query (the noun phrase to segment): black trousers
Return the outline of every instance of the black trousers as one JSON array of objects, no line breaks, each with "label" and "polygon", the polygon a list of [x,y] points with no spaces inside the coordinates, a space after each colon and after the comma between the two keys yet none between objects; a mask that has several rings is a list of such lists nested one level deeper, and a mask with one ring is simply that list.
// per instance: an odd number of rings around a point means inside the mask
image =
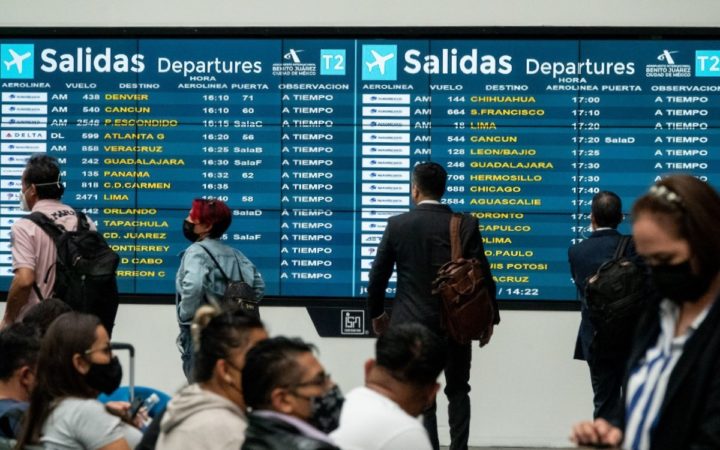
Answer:
[{"label": "black trousers", "polygon": [[[449,402],[448,409],[451,442],[450,450],[466,450],[468,446],[471,408],[469,395],[470,389],[469,381],[472,352],[470,343],[462,345],[455,343],[447,338],[447,362],[444,370],[446,381],[446,386],[444,390]],[[439,442],[437,428],[436,403],[423,414],[423,424],[427,431],[432,445],[435,450],[439,450]]]},{"label": "black trousers", "polygon": [[588,359],[588,364],[590,369],[591,381],[594,395],[593,399],[594,407],[593,418],[612,416],[622,402],[621,391],[626,360],[624,357],[592,357]]}]

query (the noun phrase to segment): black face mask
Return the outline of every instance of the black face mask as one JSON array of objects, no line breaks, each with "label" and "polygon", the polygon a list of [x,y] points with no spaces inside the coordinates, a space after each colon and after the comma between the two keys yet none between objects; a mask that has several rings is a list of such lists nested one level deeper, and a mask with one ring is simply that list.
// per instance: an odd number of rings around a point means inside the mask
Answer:
[{"label": "black face mask", "polygon": [[661,296],[669,299],[678,304],[685,302],[696,302],[707,291],[712,280],[704,278],[693,273],[689,260],[681,263],[673,265],[669,264],[660,264],[651,266],[652,279]]},{"label": "black face mask", "polygon": [[116,390],[120,385],[122,378],[122,367],[117,357],[116,356],[111,358],[110,364],[103,364],[91,363],[90,369],[85,376],[86,383],[92,388],[104,394],[110,394]]},{"label": "black face mask", "polygon": [[344,397],[339,387],[335,385],[321,396],[311,397],[312,414],[308,422],[319,430],[325,433],[329,433],[339,427],[339,418],[344,401]]},{"label": "black face mask", "polygon": [[194,232],[194,228],[195,224],[192,223],[187,220],[184,220],[183,225],[183,233],[185,237],[185,238],[191,242],[195,242],[199,239],[199,235]]}]

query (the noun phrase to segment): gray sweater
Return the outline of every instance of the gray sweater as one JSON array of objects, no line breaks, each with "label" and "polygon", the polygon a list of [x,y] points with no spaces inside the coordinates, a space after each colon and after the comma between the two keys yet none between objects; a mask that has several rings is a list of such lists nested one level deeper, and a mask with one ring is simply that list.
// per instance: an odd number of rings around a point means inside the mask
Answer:
[{"label": "gray sweater", "polygon": [[242,410],[228,399],[201,388],[199,384],[191,384],[178,392],[169,403],[160,426],[160,435],[156,446],[156,450],[194,450],[198,449],[215,450],[227,449],[238,450],[244,441],[247,419]]}]

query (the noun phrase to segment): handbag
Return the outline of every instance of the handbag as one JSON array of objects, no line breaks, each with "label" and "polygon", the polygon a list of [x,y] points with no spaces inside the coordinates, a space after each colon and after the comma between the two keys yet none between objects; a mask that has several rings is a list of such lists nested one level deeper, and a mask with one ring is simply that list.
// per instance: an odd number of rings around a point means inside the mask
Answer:
[{"label": "handbag", "polygon": [[432,294],[439,295],[441,302],[441,325],[451,339],[460,344],[465,344],[475,339],[481,339],[487,328],[494,322],[494,306],[486,281],[489,274],[484,273],[481,263],[477,258],[463,259],[459,233],[460,226],[463,215],[455,213],[452,217],[450,223],[451,260],[443,265],[438,271],[437,276],[432,285],[433,289]]},{"label": "handbag", "polygon": [[260,319],[259,308],[259,301],[255,296],[254,289],[242,279],[242,271],[238,260],[240,279],[239,281],[231,280],[227,275],[211,252],[204,246],[200,245],[210,257],[222,275],[226,284],[226,288],[222,298],[223,306],[238,306],[245,314]]}]

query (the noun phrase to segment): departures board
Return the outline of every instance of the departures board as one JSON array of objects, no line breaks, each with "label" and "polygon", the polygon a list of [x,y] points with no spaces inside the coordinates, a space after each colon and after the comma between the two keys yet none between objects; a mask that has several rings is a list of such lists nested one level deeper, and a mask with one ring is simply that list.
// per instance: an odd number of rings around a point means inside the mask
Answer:
[{"label": "departures board", "polygon": [[233,209],[233,223],[223,240],[241,250],[257,265],[267,285],[266,295],[284,297],[363,298],[372,261],[388,217],[411,209],[410,172],[417,162],[432,160],[446,167],[449,178],[444,204],[478,217],[500,300],[575,300],[577,295],[569,273],[566,248],[588,235],[590,198],[600,190],[613,190],[623,198],[625,211],[658,177],[683,171],[717,184],[720,111],[720,40],[483,39],[283,38],[7,38],[0,39],[1,136],[0,143],[0,290],[7,291],[12,277],[10,226],[25,214],[19,211],[20,178],[27,158],[34,153],[49,153],[61,162],[66,190],[63,201],[87,213],[122,259],[118,274],[122,294],[172,294],[181,251],[188,247],[181,228],[194,197],[220,198]]}]

